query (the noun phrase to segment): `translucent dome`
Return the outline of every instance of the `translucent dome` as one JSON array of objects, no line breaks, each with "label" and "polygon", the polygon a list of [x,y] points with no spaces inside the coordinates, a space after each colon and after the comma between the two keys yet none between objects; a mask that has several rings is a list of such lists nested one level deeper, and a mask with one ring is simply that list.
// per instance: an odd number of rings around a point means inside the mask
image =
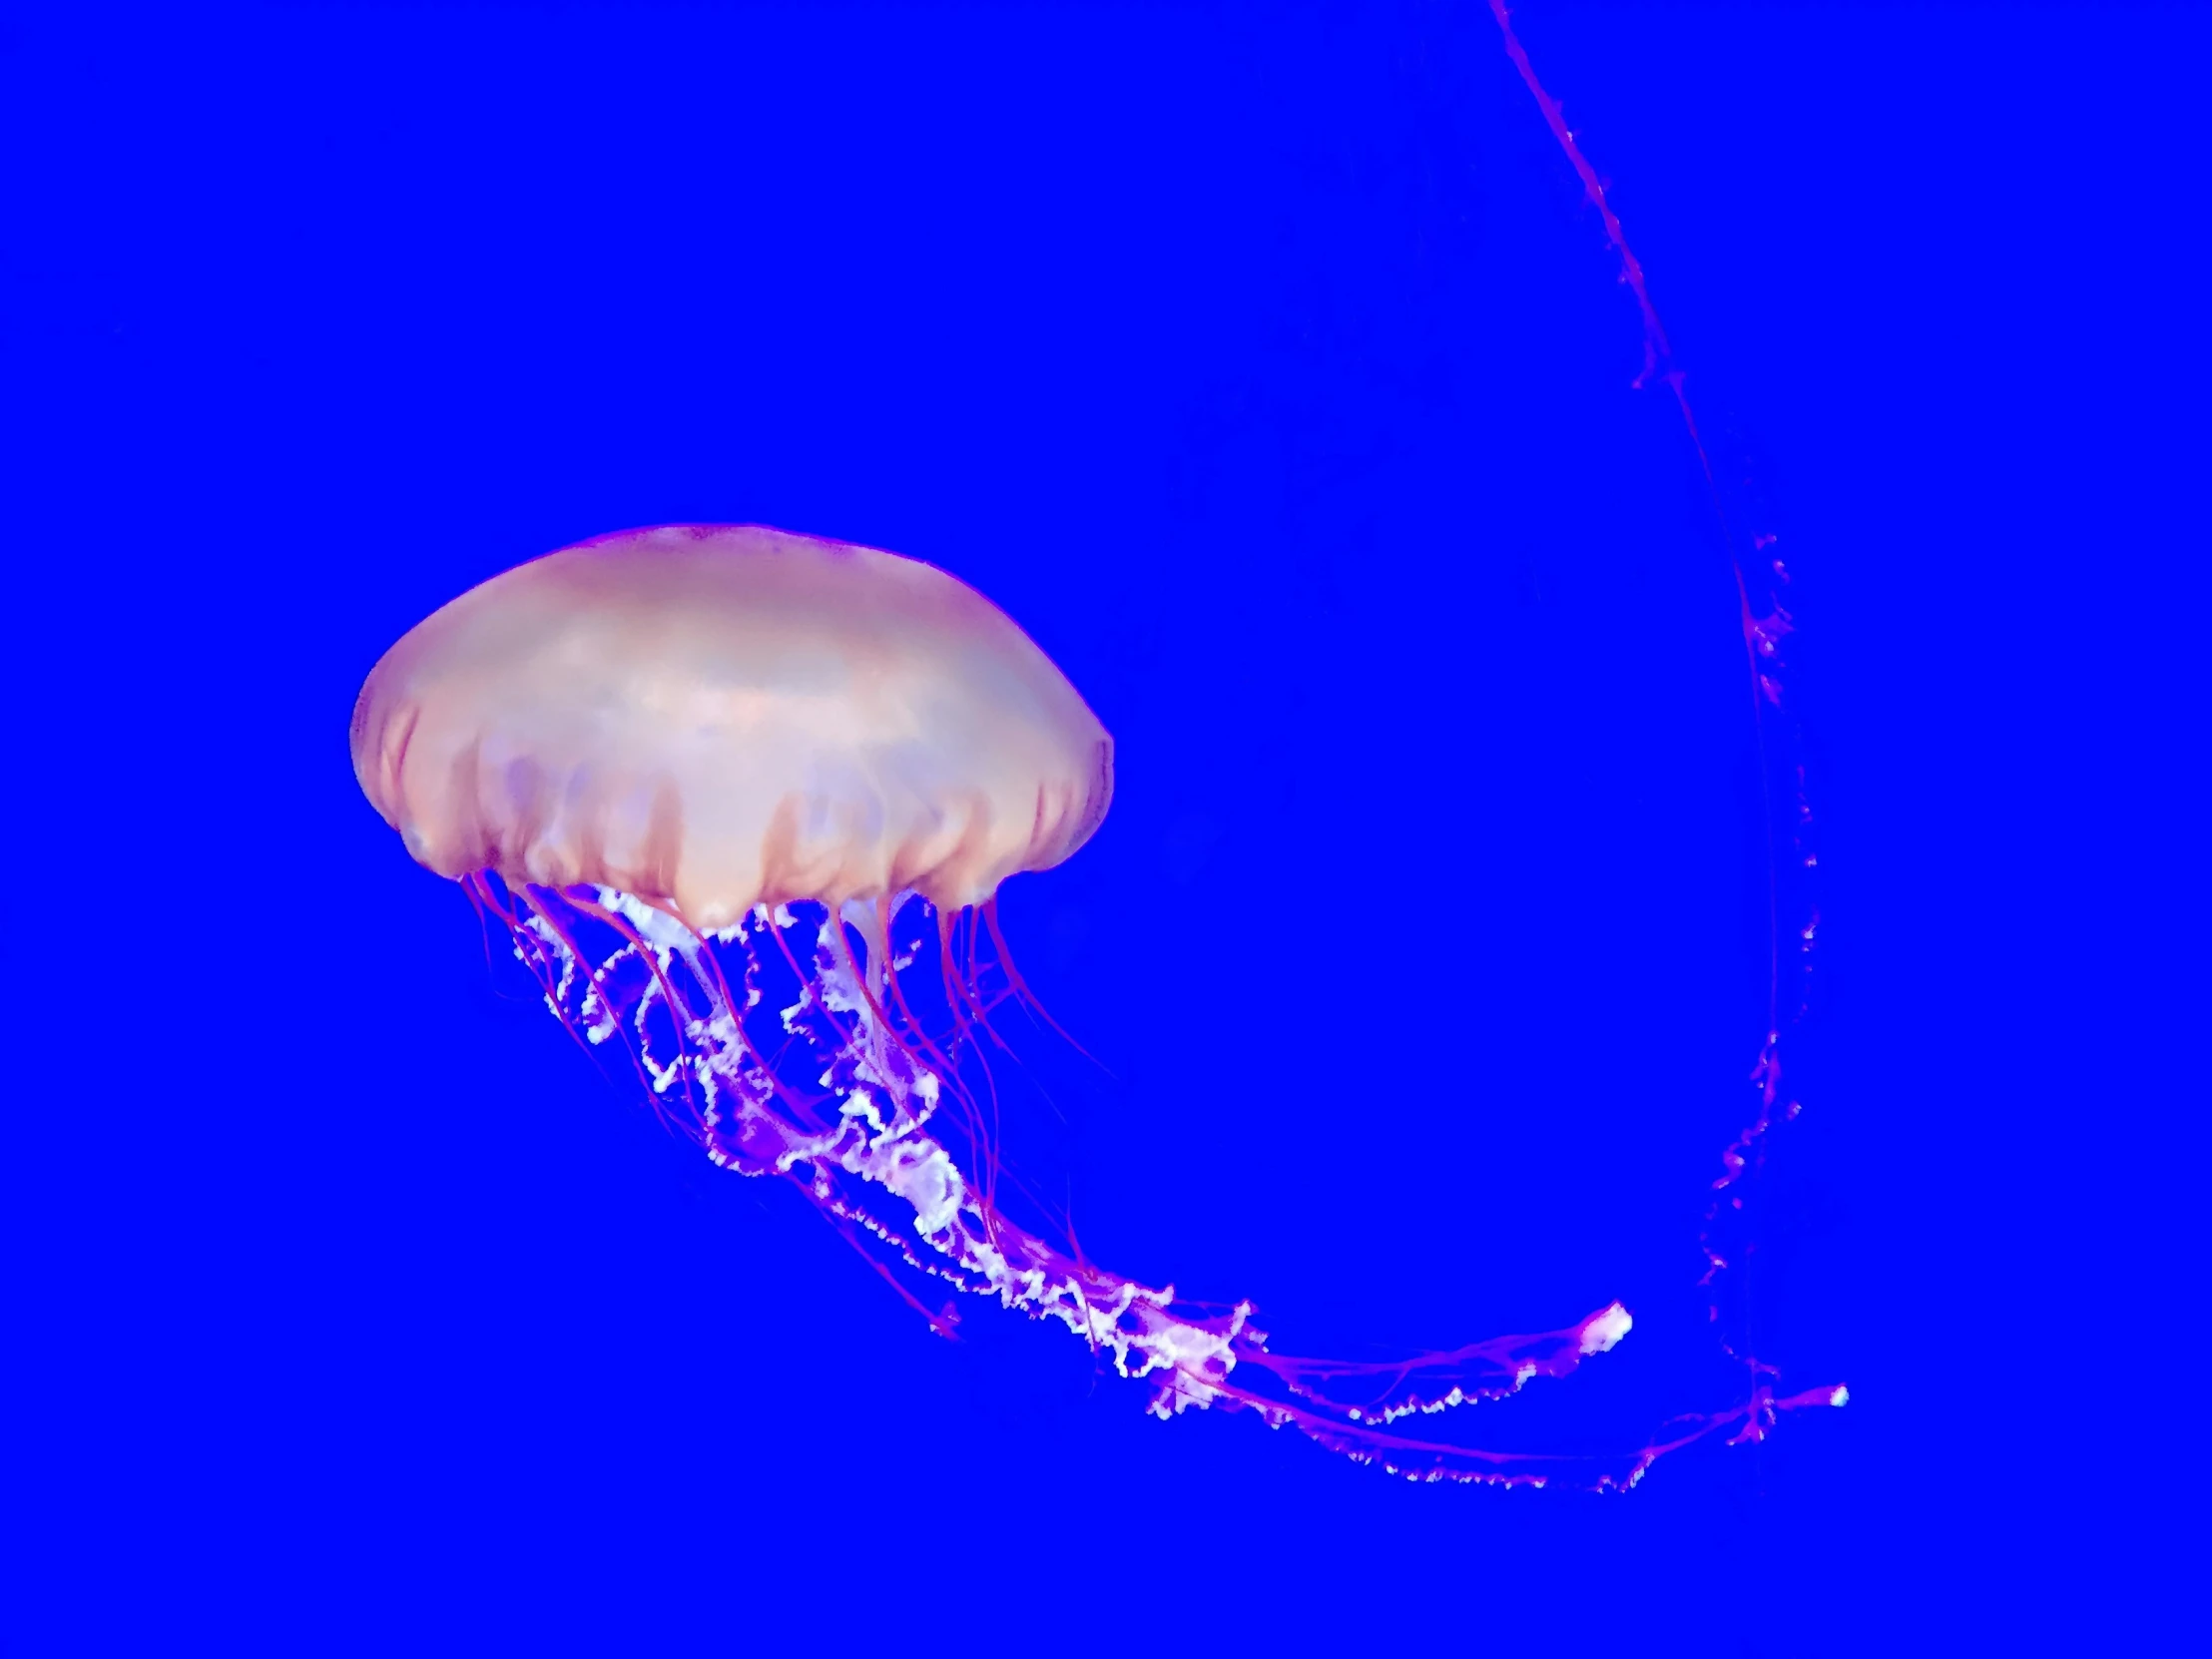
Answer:
[{"label": "translucent dome", "polygon": [[986,900],[1006,876],[1059,863],[1093,833],[1111,800],[1112,740],[1072,686],[1010,619],[972,589],[932,566],[884,552],[754,526],[667,526],[605,535],[504,572],[446,605],[400,639],[368,675],[351,722],[352,761],[364,792],[422,864],[452,878],[488,868],[510,882],[615,887],[705,930],[729,926],[759,902],[865,899],[912,889],[947,910]]}]

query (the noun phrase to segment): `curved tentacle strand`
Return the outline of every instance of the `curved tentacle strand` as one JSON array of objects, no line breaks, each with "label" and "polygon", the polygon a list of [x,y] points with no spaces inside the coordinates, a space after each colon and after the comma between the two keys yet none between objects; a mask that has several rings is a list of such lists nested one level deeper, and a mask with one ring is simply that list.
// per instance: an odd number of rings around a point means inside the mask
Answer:
[{"label": "curved tentacle strand", "polygon": [[[927,1286],[974,1296],[1074,1333],[1119,1376],[1150,1384],[1149,1411],[1165,1419],[1193,1409],[1252,1410],[1273,1427],[1293,1427],[1339,1453],[1417,1479],[1619,1487],[1632,1483],[1657,1455],[1725,1430],[1755,1437],[1777,1410],[1815,1401],[1761,1393],[1732,1411],[1676,1421],[1645,1445],[1610,1456],[1556,1456],[1489,1449],[1432,1438],[1410,1420],[1513,1394],[1537,1378],[1561,1379],[1629,1334],[1631,1318],[1615,1303],[1559,1330],[1498,1338],[1391,1363],[1359,1363],[1274,1353],[1250,1303],[1210,1305],[1104,1271],[1048,1224],[1024,1226],[1002,1212],[985,1164],[995,1157],[995,1129],[978,1114],[944,1042],[927,1032],[895,976],[911,959],[861,960],[828,911],[818,921],[778,905],[710,936],[630,895],[603,887],[562,892],[540,887],[489,908],[517,931],[516,951],[537,973],[557,1014],[593,1043],[621,1034],[659,1101],[674,1096],[692,1108],[678,1123],[725,1169],[788,1180],[939,1335],[953,1336],[958,1314],[948,1301],[932,1307]],[[765,967],[780,959],[792,970],[787,988],[771,993]]]}]

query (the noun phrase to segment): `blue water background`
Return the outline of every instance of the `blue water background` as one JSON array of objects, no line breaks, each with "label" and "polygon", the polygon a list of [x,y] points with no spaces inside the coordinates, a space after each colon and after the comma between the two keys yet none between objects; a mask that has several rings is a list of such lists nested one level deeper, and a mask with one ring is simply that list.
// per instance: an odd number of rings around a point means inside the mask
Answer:
[{"label": "blue water background", "polygon": [[1696,1222],[1765,1020],[1759,771],[1728,563],[1674,409],[1635,379],[1641,339],[1598,226],[1478,6],[28,8],[7,40],[16,794],[17,1292],[13,1648],[20,1652],[699,1652],[1484,1651],[1534,1638],[1719,1655],[1927,1651],[1999,1633],[2074,1644],[2152,1621],[2181,1546],[2142,1473],[2198,1477],[2160,1393],[2191,1375],[2143,1272],[2180,1252],[2166,1119],[2202,1082],[2144,967],[2184,894],[2188,750],[2162,734],[2202,624],[2181,578],[2205,345],[2185,182],[2201,26],[2176,9],[1531,4],[1521,25],[1637,240],[1725,472],[1797,569],[1796,695],[1827,868],[1818,1010],[1800,1046],[1807,1111],[1773,1169],[1758,1331],[1787,1387],[1848,1381],[1854,1404],[1787,1420],[1767,1446],[1687,1451],[1626,1499],[1406,1486],[1241,1417],[1155,1422],[1067,1337],[973,1307],[962,1346],[933,1339],[794,1197],[714,1172],[488,967],[461,895],[411,864],[353,785],[344,728],[361,677],[401,631],[473,582],[587,534],[655,521],[763,521],[929,558],[993,596],[1056,658],[1119,741],[1119,795],[1093,845],[1005,893],[1006,926],[1043,998],[1104,1069],[1027,1036],[1062,1110],[1018,1114],[1008,1153],[1060,1185],[1097,1260],[1208,1298],[1256,1297],[1285,1348],[1369,1357],[1567,1323],[1619,1296],[1639,1331],[1550,1396],[1485,1407],[1499,1431],[1590,1445],[1735,1396],[1698,1331]]}]

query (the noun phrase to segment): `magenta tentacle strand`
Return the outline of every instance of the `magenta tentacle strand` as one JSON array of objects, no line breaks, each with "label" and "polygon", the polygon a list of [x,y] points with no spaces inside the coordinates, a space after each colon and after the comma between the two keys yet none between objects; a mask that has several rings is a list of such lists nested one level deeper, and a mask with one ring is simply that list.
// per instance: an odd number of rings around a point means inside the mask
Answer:
[{"label": "magenta tentacle strand", "polygon": [[1750,1380],[1741,1438],[1759,1439],[1777,1410],[1811,1403],[1844,1404],[1849,1391],[1836,1384],[1777,1398],[1768,1384],[1776,1369],[1759,1357],[1751,1310],[1752,1227],[1745,1211],[1776,1129],[1799,1116],[1804,1106],[1784,1085],[1790,1037],[1807,1018],[1820,913],[1812,882],[1819,866],[1801,739],[1786,692],[1787,664],[1781,646],[1797,627],[1782,599],[1791,578],[1772,531],[1744,530],[1724,488],[1644,271],[1599,174],[1587,158],[1560,104],[1541,80],[1512,23],[1506,0],[1487,0],[1505,50],[1591,205],[1637,308],[1643,335],[1644,363],[1638,387],[1655,378],[1667,385],[1706,487],[1720,542],[1737,594],[1764,804],[1767,906],[1766,1023],[1749,1078],[1756,1095],[1753,1113],[1722,1153],[1700,1232],[1709,1318],[1725,1351],[1744,1366]]}]

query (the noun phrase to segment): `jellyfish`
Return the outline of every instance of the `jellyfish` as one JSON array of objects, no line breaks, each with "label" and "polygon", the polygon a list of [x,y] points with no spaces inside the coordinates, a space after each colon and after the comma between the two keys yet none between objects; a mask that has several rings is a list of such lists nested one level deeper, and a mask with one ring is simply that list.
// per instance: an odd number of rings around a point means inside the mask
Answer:
[{"label": "jellyfish", "polygon": [[553,1011],[588,1050],[623,1050],[658,1113],[727,1171],[790,1184],[941,1335],[954,1335],[964,1295],[1067,1329],[1118,1375],[1141,1381],[1159,1417],[1210,1407],[1250,1411],[1348,1455],[1418,1478],[1626,1485],[1661,1452],[1724,1424],[1728,1413],[1698,1418],[1612,1460],[1487,1450],[1417,1432],[1406,1419],[1512,1393],[1537,1379],[1560,1379],[1627,1336],[1632,1319],[1614,1302],[1561,1327],[1383,1363],[1300,1357],[1274,1349],[1250,1302],[1202,1303],[1110,1272],[1033,1201],[1002,1151],[990,1057],[1009,1051],[994,1016],[1033,999],[995,910],[1001,883],[1070,858],[1098,829],[1113,796],[1113,740],[1043,651],[985,597],[929,563],[759,526],[676,525],[608,534],[520,565],[458,597],[404,635],[368,675],[351,723],[351,754],[361,788],[419,864],[459,883],[488,921],[502,926]]},{"label": "jellyfish", "polygon": [[941,569],[887,552],[752,525],[673,525],[618,532],[548,554],[483,583],[415,626],[373,668],[353,711],[351,753],[362,790],[419,863],[459,884],[487,923],[500,925],[552,1011],[586,1050],[622,1049],[656,1112],[727,1171],[790,1184],[940,1335],[955,1335],[962,1294],[1067,1330],[1119,1376],[1146,1383],[1153,1415],[1245,1410],[1354,1459],[1417,1480],[1626,1489],[1664,1455],[1714,1435],[1755,1442],[1787,1411],[1849,1402],[1841,1383],[1785,1392],[1750,1339],[1746,1192],[1774,1134],[1802,1109],[1784,1083],[1784,1038],[1804,1019],[1818,917],[1802,745],[1785,711],[1788,570],[1769,533],[1745,522],[1712,458],[1643,272],[1601,180],[1519,41],[1504,0],[1488,0],[1504,49],[1591,206],[1641,321],[1644,384],[1666,387],[1708,490],[1735,584],[1770,813],[1767,1028],[1749,1075],[1757,1106],[1721,1157],[1699,1234],[1714,1337],[1748,1381],[1734,1404],[1682,1413],[1613,1453],[1498,1450],[1441,1437],[1418,1420],[1567,1376],[1624,1340],[1634,1321],[1616,1301],[1561,1327],[1379,1362],[1292,1355],[1272,1345],[1252,1302],[1205,1302],[1119,1275],[1094,1260],[1003,1156],[993,1057],[1013,1054],[993,1018],[1012,1002],[1070,1043],[1020,975],[996,911],[1001,883],[1072,857],[1098,829],[1113,796],[1113,741],[1077,691],[1010,617]]}]

